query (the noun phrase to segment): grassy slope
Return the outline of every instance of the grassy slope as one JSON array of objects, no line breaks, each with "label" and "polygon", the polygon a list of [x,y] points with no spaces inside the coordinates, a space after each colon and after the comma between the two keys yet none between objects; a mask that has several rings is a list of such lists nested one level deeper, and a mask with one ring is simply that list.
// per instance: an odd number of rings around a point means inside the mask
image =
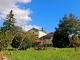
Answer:
[{"label": "grassy slope", "polygon": [[80,54],[79,53],[75,53],[74,49],[72,48],[63,48],[56,50],[52,49],[54,48],[49,48],[46,50],[35,50],[32,48],[28,50],[26,50],[22,51],[24,50],[16,51],[4,51],[5,54],[11,58],[11,60],[80,60]]}]

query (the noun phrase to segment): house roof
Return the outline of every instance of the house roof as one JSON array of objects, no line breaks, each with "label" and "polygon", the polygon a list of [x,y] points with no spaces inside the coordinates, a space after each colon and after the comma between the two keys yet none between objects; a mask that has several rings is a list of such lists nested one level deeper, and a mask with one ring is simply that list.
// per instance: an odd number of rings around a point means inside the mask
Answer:
[{"label": "house roof", "polygon": [[55,33],[51,32],[46,35],[44,36],[53,36],[54,34]]},{"label": "house roof", "polygon": [[43,29],[42,27],[42,30],[40,30],[36,28],[33,27],[33,28],[28,31],[32,30],[41,31],[45,33],[46,33]]},{"label": "house roof", "polygon": [[48,34],[44,36],[53,36],[54,34],[55,33],[51,32]]},{"label": "house roof", "polygon": [[51,32],[46,35],[41,37],[42,38],[46,38],[53,37],[55,35],[53,34],[55,33]]}]

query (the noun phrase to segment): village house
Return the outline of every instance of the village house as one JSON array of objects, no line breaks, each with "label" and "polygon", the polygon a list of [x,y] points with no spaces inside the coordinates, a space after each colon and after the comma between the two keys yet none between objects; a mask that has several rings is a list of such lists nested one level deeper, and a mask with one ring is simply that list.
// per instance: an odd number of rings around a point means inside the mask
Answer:
[{"label": "village house", "polygon": [[54,34],[55,33],[51,32],[50,33],[46,35],[41,37],[40,40],[45,40],[47,45],[47,46],[51,47],[52,46],[52,42]]},{"label": "village house", "polygon": [[33,28],[28,31],[30,31],[37,35],[38,38],[40,38],[45,35],[47,35],[47,34],[44,30],[43,28],[40,30],[33,27]]}]

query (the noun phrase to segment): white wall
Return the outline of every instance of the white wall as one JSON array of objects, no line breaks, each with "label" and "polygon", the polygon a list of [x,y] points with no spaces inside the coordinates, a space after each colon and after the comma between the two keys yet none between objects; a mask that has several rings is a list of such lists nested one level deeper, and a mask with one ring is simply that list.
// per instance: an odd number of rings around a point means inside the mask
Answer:
[{"label": "white wall", "polygon": [[39,35],[38,36],[39,38],[45,35],[46,35],[48,34],[42,31],[39,31],[38,33]]}]

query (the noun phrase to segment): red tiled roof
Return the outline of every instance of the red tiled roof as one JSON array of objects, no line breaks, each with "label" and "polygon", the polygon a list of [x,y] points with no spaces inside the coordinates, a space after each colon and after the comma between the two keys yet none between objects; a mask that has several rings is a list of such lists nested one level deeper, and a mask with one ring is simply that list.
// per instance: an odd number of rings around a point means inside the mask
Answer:
[{"label": "red tiled roof", "polygon": [[52,32],[46,35],[44,36],[53,36],[55,34]]}]

